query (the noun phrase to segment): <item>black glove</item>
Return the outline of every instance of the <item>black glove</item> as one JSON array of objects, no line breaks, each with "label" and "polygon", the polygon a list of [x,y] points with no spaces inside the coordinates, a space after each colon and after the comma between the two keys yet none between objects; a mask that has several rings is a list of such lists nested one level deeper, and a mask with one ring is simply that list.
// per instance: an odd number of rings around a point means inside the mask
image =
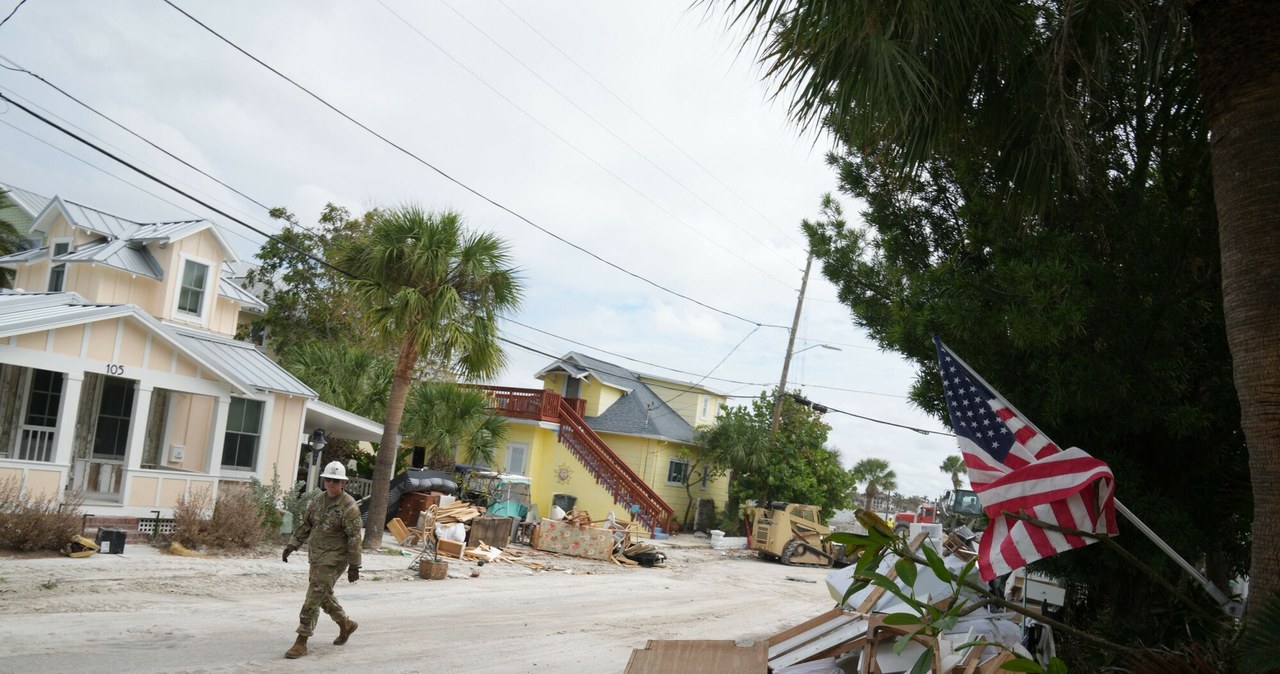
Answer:
[{"label": "black glove", "polygon": [[355,583],[359,578],[359,566],[355,565],[349,565],[347,575],[349,583]]},{"label": "black glove", "polygon": [[289,558],[290,554],[296,550],[295,546],[290,545],[286,545],[283,551],[282,558],[283,562],[287,563]]}]

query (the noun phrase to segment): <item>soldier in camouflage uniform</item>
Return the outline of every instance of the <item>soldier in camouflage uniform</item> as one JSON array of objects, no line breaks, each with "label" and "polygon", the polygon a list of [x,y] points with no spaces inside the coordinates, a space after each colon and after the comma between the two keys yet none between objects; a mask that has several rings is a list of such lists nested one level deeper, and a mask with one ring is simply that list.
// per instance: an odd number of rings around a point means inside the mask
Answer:
[{"label": "soldier in camouflage uniform", "polygon": [[309,540],[309,586],[300,615],[296,641],[285,654],[286,658],[298,658],[307,654],[307,640],[313,633],[321,608],[339,625],[340,632],[333,644],[343,645],[359,625],[350,619],[335,599],[332,589],[345,569],[350,583],[358,581],[361,562],[361,520],[358,508],[352,496],[342,490],[348,478],[344,466],[336,461],[328,464],[322,474],[324,490],[311,498],[291,540],[284,549],[282,560],[287,563],[289,555]]}]

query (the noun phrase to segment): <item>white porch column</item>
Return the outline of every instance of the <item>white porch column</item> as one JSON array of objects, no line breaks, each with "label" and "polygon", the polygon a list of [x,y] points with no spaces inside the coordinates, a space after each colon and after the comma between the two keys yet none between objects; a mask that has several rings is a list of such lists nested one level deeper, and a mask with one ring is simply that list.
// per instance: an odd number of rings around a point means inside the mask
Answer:
[{"label": "white porch column", "polygon": [[64,373],[63,391],[62,391],[53,464],[60,466],[70,466],[73,459],[76,425],[84,376],[83,372]]},{"label": "white porch column", "polygon": [[220,471],[225,436],[231,399],[229,395],[220,395],[216,398],[214,423],[211,436],[208,443],[209,451],[206,459],[205,472],[211,475],[218,475]]},{"label": "white porch column", "polygon": [[149,419],[153,389],[151,385],[138,382],[134,396],[134,407],[132,417],[130,421],[130,436],[126,456],[127,470],[132,471],[140,469]]}]

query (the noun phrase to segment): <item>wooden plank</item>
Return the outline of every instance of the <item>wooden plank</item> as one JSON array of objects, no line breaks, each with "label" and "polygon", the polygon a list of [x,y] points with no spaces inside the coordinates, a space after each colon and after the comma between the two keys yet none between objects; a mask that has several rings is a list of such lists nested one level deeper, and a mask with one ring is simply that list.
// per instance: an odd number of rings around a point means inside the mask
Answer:
[{"label": "wooden plank", "polygon": [[772,646],[824,623],[844,613],[841,608],[835,607],[804,622],[787,629],[772,636],[767,640],[768,646]]},{"label": "wooden plank", "polygon": [[386,526],[397,542],[401,545],[405,545],[410,536],[410,532],[402,520],[397,517],[389,521]]},{"label": "wooden plank", "polygon": [[672,672],[698,672],[704,674],[768,674],[767,649],[765,642],[759,641],[749,646],[739,647],[733,640],[650,640],[645,649],[633,650],[624,674],[668,674]]},{"label": "wooden plank", "polygon": [[831,617],[825,622],[811,626],[810,628],[787,639],[777,643],[771,643],[769,649],[769,656],[771,660],[780,655],[794,649],[799,646],[825,635],[863,617],[852,614],[846,614],[842,613]]},{"label": "wooden plank", "polygon": [[846,643],[858,640],[866,635],[868,627],[868,621],[856,616],[850,616],[851,620],[843,622],[827,632],[796,646],[788,652],[782,652],[774,658],[771,648],[768,664],[771,669],[778,669],[809,660],[826,651]]}]

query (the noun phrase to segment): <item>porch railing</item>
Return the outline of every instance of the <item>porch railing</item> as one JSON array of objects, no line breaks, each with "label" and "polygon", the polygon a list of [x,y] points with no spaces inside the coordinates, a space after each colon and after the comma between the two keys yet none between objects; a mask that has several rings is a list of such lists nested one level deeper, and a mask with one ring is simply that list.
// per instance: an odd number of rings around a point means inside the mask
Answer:
[{"label": "porch railing", "polygon": [[78,488],[87,496],[103,497],[107,496],[116,497],[120,495],[123,481],[124,467],[122,460],[89,459],[78,461],[75,481]]},{"label": "porch railing", "polygon": [[489,398],[491,408],[507,417],[553,422],[558,422],[561,402],[566,400],[581,416],[585,409],[585,399],[565,399],[554,391],[487,386],[479,386]]},{"label": "porch railing", "polygon": [[35,426],[23,425],[21,429],[18,454],[17,458],[21,460],[51,462],[54,457],[54,439],[55,429]]},{"label": "porch railing", "polygon": [[358,500],[371,495],[372,487],[372,480],[358,477],[351,477],[348,481],[345,490]]}]

